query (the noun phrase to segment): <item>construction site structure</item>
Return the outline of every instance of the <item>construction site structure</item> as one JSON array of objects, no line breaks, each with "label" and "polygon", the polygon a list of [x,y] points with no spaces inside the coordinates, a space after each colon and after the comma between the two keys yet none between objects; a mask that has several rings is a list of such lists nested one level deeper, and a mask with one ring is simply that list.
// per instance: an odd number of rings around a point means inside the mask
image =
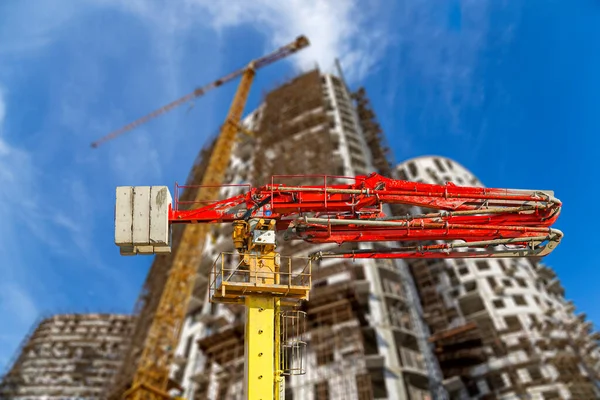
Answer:
[{"label": "construction site structure", "polygon": [[[256,133],[255,139],[259,142],[263,131],[266,138],[271,141],[266,141],[263,146],[259,147],[261,152],[249,152],[250,157],[258,153],[258,157],[254,157],[254,164],[253,162],[254,170],[251,172],[256,176],[260,176],[261,168],[265,163],[276,162],[278,170],[285,169],[285,162],[287,161],[292,165],[296,163],[302,164],[306,158],[310,159],[311,157],[315,157],[314,161],[323,161],[323,160],[318,158],[318,151],[321,148],[314,147],[322,143],[323,136],[328,137],[323,134],[327,131],[327,127],[329,124],[330,134],[335,132],[331,132],[335,126],[335,120],[331,123],[327,124],[327,118],[322,118],[323,108],[327,114],[328,109],[327,104],[314,102],[312,106],[308,108],[301,114],[296,116],[290,113],[290,109],[295,108],[288,105],[284,100],[296,97],[299,94],[295,91],[290,89],[293,83],[293,82],[280,89],[287,89],[288,91],[282,91],[278,93],[280,96],[276,97],[278,100],[273,108],[269,109],[268,104],[260,111],[265,114],[261,117],[268,121],[263,126],[263,121],[259,120],[259,126],[255,129],[253,129]],[[229,197],[226,201],[213,203],[209,206],[189,212],[176,210],[174,214],[169,214],[169,220],[174,223],[197,222],[203,222],[203,223],[235,221],[242,217],[241,215],[229,214],[230,210],[235,210],[241,207],[239,212],[250,212],[250,215],[254,216],[256,212],[266,212],[267,205],[271,204],[271,207],[278,207],[279,202],[274,204],[273,192],[279,197],[284,192],[299,190],[298,197],[293,196],[288,200],[293,203],[288,206],[282,206],[285,207],[291,207],[294,211],[296,202],[302,203],[302,198],[306,199],[308,195],[306,194],[302,194],[302,191],[311,191],[308,189],[303,189],[298,186],[286,186],[282,189],[278,186],[280,182],[274,182],[272,177],[271,179],[271,186],[261,189],[263,192],[248,192],[247,186],[245,189],[244,185],[236,187],[235,184],[231,184],[223,185],[227,187],[225,191],[247,192],[242,197],[236,196],[236,193],[230,193]],[[456,198],[460,198],[465,194],[454,194],[455,190],[459,190],[452,187],[444,187],[440,186],[435,188],[425,186],[419,190],[418,188],[419,184],[395,182],[382,180],[380,183],[381,178],[374,176],[364,180],[365,185],[368,181],[370,186],[367,186],[366,192],[359,191],[368,197],[371,196],[387,196],[385,190],[389,190],[397,185],[399,192],[393,196],[397,196],[401,193],[411,193],[415,196],[432,196],[435,198],[437,195],[432,194],[431,190],[438,192],[439,190],[439,196],[446,198],[455,196],[459,196]],[[214,365],[215,361],[215,356],[203,361],[209,362],[210,364],[203,372],[199,378],[198,387],[199,398],[211,398],[217,396],[227,396],[229,391],[231,390],[235,390],[235,384],[227,377],[222,375],[235,375],[235,372],[231,374],[227,374],[227,371],[223,371],[223,365]],[[510,203],[504,203],[507,199],[511,198],[515,201],[537,202],[541,199],[547,198],[550,203],[548,204],[554,204],[555,200],[553,200],[552,196],[544,193],[530,193],[526,195],[522,192],[514,192],[502,190],[482,190],[477,189],[470,192],[477,197],[476,203],[481,203],[478,207],[483,206],[488,211],[488,199],[497,199],[501,198],[497,206],[491,205],[489,211],[491,213],[498,212],[495,208],[492,212],[492,207],[501,207],[508,206],[510,209]],[[409,347],[409,351],[414,351],[411,346],[419,349],[419,345],[422,341],[416,339],[412,341],[400,332],[392,332],[389,326],[378,326],[374,329],[380,328],[382,330],[374,335],[376,342],[380,340],[385,343],[386,350],[379,352],[379,357],[375,357],[382,361],[377,363],[375,363],[379,369],[385,367],[386,359],[395,359],[397,363],[402,353],[395,349],[390,350],[390,343],[398,343],[399,347]],[[396,375],[414,375],[412,370],[410,374],[406,373],[406,365],[402,364],[395,368],[388,368],[385,372],[381,371],[386,385],[371,385],[373,389],[381,390],[381,386],[385,390],[388,382],[385,381],[391,380],[391,385],[401,385],[401,390],[397,387],[390,393],[380,394],[373,394],[377,397],[389,397],[393,398],[395,397],[400,398],[406,396],[407,391],[405,389],[406,382],[408,382],[414,385],[419,381],[417,378],[413,379],[406,379],[400,380],[388,372],[393,371]],[[343,229],[339,229],[331,230],[334,228],[329,228],[329,230],[325,229],[323,233],[324,235],[319,236],[319,233],[315,231],[308,236],[309,241],[319,242],[318,238],[323,238],[324,242],[339,241],[353,241],[348,237],[356,237],[356,233],[349,232],[349,236],[342,236],[345,234]],[[419,247],[412,250],[414,252],[415,250],[419,252],[424,251],[428,252],[433,251],[429,256],[438,257],[458,257],[468,255],[477,257],[482,256],[486,256],[485,254],[477,253],[463,253],[459,250],[454,251],[447,247],[441,247],[437,246],[435,251],[433,248],[423,250]],[[216,336],[221,332],[225,332],[227,333],[225,338],[221,338],[217,337],[212,340],[204,341],[202,342],[204,354],[209,354],[214,355],[218,353],[215,348],[210,346],[211,342],[215,347],[220,347],[219,345],[225,341],[220,339],[232,338],[232,330],[226,327],[217,331]],[[362,264],[366,267],[362,271],[370,282],[374,282],[381,283],[381,279],[380,272],[381,268],[377,268],[377,264],[373,260],[364,260],[365,264]],[[511,231],[512,228],[508,230],[500,229],[496,227],[489,227],[490,233],[482,234],[482,237],[502,237],[502,240],[498,239],[498,243],[507,243],[512,239],[506,239],[518,231],[522,230],[520,228]],[[358,257],[357,254],[361,254],[361,257],[373,257],[373,254],[382,254],[387,252],[382,248],[373,252],[372,248],[367,251],[367,247],[363,248],[363,243],[357,243],[351,250],[353,251],[347,254],[352,257]],[[443,219],[450,218],[452,221],[455,213],[459,220],[463,218],[467,221],[474,221],[480,217],[475,217],[473,212],[480,213],[481,211],[472,210],[470,211],[465,211],[464,217],[460,217],[461,213],[456,214],[456,211],[450,216],[444,214],[428,217],[427,218]],[[559,214],[552,209],[554,208],[546,208],[549,206],[536,205],[535,218],[537,220],[538,216],[538,212],[549,213],[545,218],[545,224],[551,224]],[[225,289],[223,267],[221,267],[221,281],[216,280],[217,284],[215,284],[215,290],[223,290],[223,292],[218,295],[223,299],[229,299],[234,300],[236,295],[232,294],[230,297],[228,294],[231,289]],[[327,82],[329,77],[322,77],[317,73],[317,78],[313,82],[317,84],[317,86],[320,90],[313,90],[313,93],[318,94],[319,92],[323,93],[323,92],[327,93],[327,90],[323,90],[322,84]],[[349,211],[350,203],[348,203],[349,199],[346,199],[336,206],[332,200],[329,200],[329,207],[341,207],[339,210],[343,212]],[[226,313],[225,313],[222,318],[217,318],[221,320],[221,323],[227,325],[228,323],[235,322],[235,320],[241,318],[241,313],[235,314],[229,314],[229,318],[225,317]],[[333,187],[333,193],[337,193],[338,189],[343,191],[338,193],[355,193],[354,192],[358,186],[354,186],[339,186],[339,188]],[[220,385],[217,386],[214,381],[211,383],[211,374],[207,373],[207,369],[209,371],[214,370],[216,374],[221,374],[221,379]],[[389,240],[398,240],[398,230],[388,229],[389,230],[379,231],[374,233],[381,235],[382,234],[386,235],[390,230],[395,232],[389,236]],[[304,185],[311,183],[306,181],[313,177],[306,174],[306,169],[303,173],[305,174],[294,176],[302,182],[297,185],[305,184]],[[400,229],[407,229],[408,227],[407,222],[384,222],[378,221],[376,225],[387,225],[391,226],[396,223],[401,225],[405,228],[397,228]],[[510,211],[519,213],[525,211],[522,207],[535,207],[532,205],[526,206],[519,203],[520,204]],[[452,233],[452,227],[442,227],[441,224],[438,228],[443,228],[440,234],[446,237],[447,233]],[[391,254],[388,250],[386,257],[402,257],[402,250],[398,250],[395,254]],[[303,152],[298,144],[302,143],[302,139],[308,139],[307,148]],[[447,200],[438,199],[440,200],[434,200],[443,208],[453,203],[446,203]],[[437,235],[424,232],[423,235],[416,235],[416,237],[428,238],[435,237]],[[333,159],[336,154],[335,150],[331,153],[327,153],[327,158],[324,162],[327,166],[327,160]],[[425,375],[425,379],[421,381],[425,386],[424,391],[427,391],[428,383],[426,378],[427,372],[423,370],[423,375]],[[346,86],[338,80],[339,89],[338,90],[343,95]],[[186,357],[187,353],[182,356],[183,367],[188,367],[189,363]],[[380,302],[380,299],[369,298],[368,303],[368,307],[371,308],[371,303]],[[521,254],[520,252],[525,251],[524,247],[517,253],[511,250],[504,253],[508,255]],[[319,210],[323,211],[332,210],[331,208],[327,208],[327,200],[325,200],[325,208],[323,209],[317,207],[314,211]],[[332,239],[332,232],[345,238],[340,240]],[[528,216],[524,215],[518,218],[524,221],[535,217],[533,215]],[[302,89],[312,86],[309,85],[310,81],[305,80],[302,84]],[[235,224],[234,226],[228,229],[233,229],[234,235],[233,235],[235,243],[237,241],[236,236],[237,236]],[[533,244],[539,240],[537,236],[531,238],[532,244],[537,248],[537,244]],[[334,281],[328,279],[323,282],[325,285],[330,286]],[[383,189],[384,188],[388,185],[393,185],[382,190],[380,195],[377,188],[381,184]],[[354,115],[355,128],[360,129],[356,116]],[[312,189],[315,190],[321,190],[326,192],[331,189],[324,188],[321,183],[321,186],[314,186],[317,187],[322,187],[322,189]],[[538,228],[532,227],[533,228],[523,228],[527,231],[535,232]],[[277,152],[273,150],[271,146],[274,144],[280,146]],[[497,220],[501,224],[504,217],[497,218],[493,217],[491,220]],[[391,274],[387,274],[388,276],[393,275],[394,271],[397,275],[398,269],[393,267]],[[459,236],[455,236],[458,238],[464,236],[466,232],[456,232]],[[232,396],[242,393],[244,393],[238,390],[233,393],[229,393]],[[395,200],[391,201],[392,203],[397,202],[404,202],[399,198],[394,198]],[[305,164],[308,170],[313,167],[310,162]],[[310,74],[307,74],[298,78],[298,80],[305,79]],[[358,183],[362,184],[364,178],[356,178]],[[213,257],[205,257],[209,263],[211,258],[214,259],[217,254],[214,254]],[[194,347],[186,345],[185,350],[189,351]],[[258,209],[250,204],[256,200]],[[367,149],[367,145],[357,149],[364,151]],[[258,235],[254,235],[254,239],[258,238],[262,238],[262,233]],[[305,220],[309,225],[316,223],[314,221]],[[122,203],[125,207],[130,204],[127,200]],[[226,245],[229,240],[223,238],[222,243]],[[357,384],[355,385],[349,390],[358,390]],[[558,241],[547,248],[551,250],[558,242]],[[248,264],[250,273],[252,274],[252,264]],[[397,280],[400,282],[405,282],[400,275]],[[331,385],[327,384],[327,393],[331,390]],[[283,147],[290,142],[292,142],[292,147]],[[430,225],[419,225],[423,230]],[[269,182],[270,181],[263,176],[260,180]],[[304,247],[302,251],[306,251],[306,243],[301,243]],[[248,173],[248,168],[244,168],[242,173]],[[485,244],[479,243],[479,245],[485,246],[489,246],[490,242]],[[420,195],[420,190],[425,191],[422,193],[429,193],[426,195]],[[239,362],[237,365],[237,374],[239,377]],[[461,205],[457,204],[458,209],[455,210],[462,210]],[[252,339],[248,337],[246,339],[246,344]],[[259,289],[252,289],[255,290],[268,290],[262,287]],[[228,350],[237,346],[227,346]],[[528,220],[533,224],[536,222],[532,219]],[[487,225],[489,219],[486,216],[485,220]],[[367,234],[363,239],[368,242]],[[282,198],[285,204],[287,196]],[[410,226],[413,227],[417,226],[411,222]],[[215,297],[220,292],[213,292]],[[223,361],[223,357],[216,357],[218,359]],[[218,237],[215,241],[218,248]],[[193,395],[196,396],[196,393],[191,393],[187,396]],[[263,310],[271,310],[270,306]],[[251,322],[247,322],[247,326],[251,326]],[[184,380],[186,371],[182,373]],[[333,177],[335,181],[338,178],[343,179],[339,177]],[[410,312],[407,312],[409,318],[411,317]],[[266,376],[268,375],[261,375],[259,379]],[[226,254],[218,250],[217,253]],[[263,224],[261,219],[258,225]],[[416,363],[406,362],[409,365]],[[246,306],[253,308],[247,303],[246,303]],[[275,213],[275,208],[270,209]],[[314,246],[310,251],[315,251]],[[372,264],[366,264],[371,261],[374,263]],[[289,289],[285,294],[290,294]],[[346,90],[346,98],[349,99]],[[369,190],[375,190],[375,192],[369,192]],[[381,197],[375,197],[380,201]],[[459,203],[466,201],[464,200],[460,200]],[[311,135],[315,133],[320,133],[317,135]],[[414,201],[407,201],[410,203],[414,203]],[[269,216],[271,214],[264,214],[265,216]],[[375,276],[373,279],[373,272],[375,272]],[[279,325],[275,323],[276,329]],[[228,357],[224,359],[231,361]],[[480,238],[477,235],[473,238]],[[377,212],[382,211],[377,208]],[[265,127],[264,131],[260,128]],[[339,137],[336,133],[337,138],[339,141]],[[238,243],[235,247],[239,248]],[[374,308],[378,305],[373,304]],[[327,185],[327,181],[325,181],[325,186]],[[248,352],[248,346],[245,351]],[[320,164],[321,169],[324,167]],[[246,371],[246,378],[247,376],[248,371]],[[131,196],[131,194],[125,195],[127,196]],[[321,204],[318,200],[317,204]],[[472,230],[476,228],[468,228]],[[378,241],[382,239],[374,239]],[[522,242],[522,238],[518,240]],[[449,253],[445,252],[449,249]],[[330,254],[326,250],[325,253]],[[230,287],[228,283],[226,287]],[[203,321],[199,321],[201,325]],[[388,329],[388,333],[384,331]],[[372,362],[370,366],[374,366]],[[310,368],[306,370],[310,372]],[[356,379],[352,380],[356,383]],[[492,203],[497,203],[493,200]],[[223,211],[227,214],[222,214]],[[468,217],[469,214],[473,217]],[[545,231],[545,228],[540,228]],[[259,334],[262,333],[259,329]],[[275,335],[276,339],[279,336]],[[266,197],[261,197],[259,196],[268,196]],[[126,224],[123,226],[130,226]],[[420,358],[414,357],[418,360]],[[235,181],[234,177],[231,178]],[[421,204],[418,200],[417,203]],[[323,179],[322,175],[320,179]],[[293,189],[294,187],[299,189]],[[133,189],[135,193],[135,188],[133,188]],[[559,205],[561,203],[555,203]],[[363,229],[367,230],[369,229],[363,228]],[[313,234],[318,236],[312,236]],[[261,242],[264,244],[267,242]],[[343,278],[341,275],[339,278]],[[247,287],[245,290],[249,290]],[[211,304],[209,307],[213,307]],[[347,157],[348,153],[345,154]],[[155,190],[151,188],[150,190]],[[329,398],[329,393],[327,395]]]},{"label": "construction site structure", "polygon": [[[598,349],[599,332],[592,332],[592,325],[583,314],[575,315],[573,303],[564,299],[564,289],[554,271],[535,258],[498,259],[407,260],[418,290],[424,319],[430,335],[429,339],[444,376],[444,383],[453,398],[476,399],[514,398],[591,400],[600,398],[600,353]],[[400,163],[395,169],[397,178],[426,183],[439,184],[450,182],[460,185],[483,187],[482,183],[471,173],[457,162],[443,157],[421,157]],[[412,208],[406,212],[419,213],[427,210]]]},{"label": "construction site structure", "polygon": [[[355,398],[426,399],[429,394],[428,368],[422,350],[429,351],[429,347],[420,345],[424,336],[418,320],[414,321],[409,294],[415,290],[401,290],[410,283],[402,277],[409,272],[405,267],[397,267],[395,260],[360,260],[354,261],[328,260],[313,264],[312,273],[313,288],[309,301],[302,308],[307,313],[306,356],[305,374],[285,377],[285,399],[323,398],[336,399]],[[311,70],[283,84],[265,95],[263,103],[243,120],[243,125],[255,133],[253,137],[241,134],[233,149],[225,182],[232,184],[222,189],[221,196],[229,198],[249,188],[245,184],[257,186],[269,181],[273,174],[325,174],[353,176],[375,172],[371,147],[376,141],[367,142],[352,96],[340,76]],[[207,276],[197,280],[177,351],[171,377],[186,389],[183,394],[187,399],[242,399],[243,387],[244,339],[243,332],[244,310],[242,306],[210,303],[206,292]],[[214,226],[204,247],[202,271],[208,268],[220,253],[231,251],[231,225]],[[311,251],[332,248],[329,244],[318,246],[280,240],[278,251],[285,256],[305,256]],[[210,144],[199,157],[187,182],[192,185],[200,182],[193,177],[201,176]],[[293,180],[298,185],[315,183],[319,179],[303,176]],[[361,327],[350,336],[344,325]],[[339,332],[335,335],[318,334],[329,331]],[[345,248],[358,248],[360,245],[346,245]]]},{"label": "construction site structure", "polygon": [[22,400],[103,399],[107,388],[121,364],[132,322],[132,317],[128,315],[110,314],[61,314],[44,319],[35,325],[31,333],[27,335],[12,366],[0,381],[0,400]]},{"label": "construction site structure", "polygon": [[[109,391],[110,397],[134,400],[158,400],[169,398],[171,389],[181,391],[177,384],[169,380],[169,371],[174,358],[174,351],[180,336],[181,330],[197,276],[206,276],[207,270],[198,269],[202,259],[202,251],[208,230],[207,225],[193,224],[169,233],[168,242],[174,234],[177,244],[173,249],[173,257],[164,256],[167,237],[162,241],[143,239],[149,235],[148,229],[140,228],[141,237],[132,238],[131,246],[121,247],[121,254],[128,255],[151,251],[162,256],[151,269],[136,306],[136,323],[132,333],[132,340],[119,375]],[[219,186],[224,180],[232,149],[238,132],[246,130],[239,125],[255,75],[257,70],[287,57],[308,46],[310,41],[304,36],[298,36],[296,40],[263,57],[253,60],[245,67],[233,72],[166,105],[93,143],[92,148],[114,138],[141,124],[240,76],[240,81],[228,112],[219,134],[215,140],[201,175],[197,177],[202,186],[187,191],[183,196],[182,207],[214,200],[219,194]],[[162,198],[160,205],[167,205],[167,198]]]}]

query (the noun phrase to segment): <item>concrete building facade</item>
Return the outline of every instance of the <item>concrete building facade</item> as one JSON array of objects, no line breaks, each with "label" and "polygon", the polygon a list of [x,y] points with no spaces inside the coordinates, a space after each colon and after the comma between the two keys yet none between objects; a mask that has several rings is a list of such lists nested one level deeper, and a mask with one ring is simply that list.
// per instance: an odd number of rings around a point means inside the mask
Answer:
[{"label": "concrete building facade", "polygon": [[[564,290],[552,269],[535,259],[456,259],[452,260],[410,260],[409,264],[418,289],[423,312],[447,386],[453,398],[482,399],[598,399],[599,368],[598,333],[592,333],[592,325],[583,314],[574,315],[574,304],[564,299]],[[395,169],[397,178],[419,182],[441,184],[452,182],[458,185],[484,186],[475,176],[455,161],[440,157],[420,157],[399,164]],[[413,208],[411,214],[423,211]]]},{"label": "concrete building facade", "polygon": [[[428,349],[421,320],[415,312],[416,293],[407,267],[394,261],[378,262],[368,260],[352,262],[329,260],[313,266],[311,301],[297,305],[307,316],[307,351],[303,363],[304,375],[287,376],[282,389],[287,399],[429,399],[432,354],[424,354]],[[348,176],[363,175],[379,170],[374,164],[382,165],[384,150],[377,139],[378,131],[373,129],[374,116],[367,112],[368,103],[364,92],[353,97],[340,77],[314,70],[302,75],[267,94],[262,105],[244,120],[246,128],[255,132],[254,138],[242,136],[234,149],[226,182],[257,185],[269,183],[273,174],[317,174],[315,178],[275,177],[298,184],[323,184],[322,175]],[[243,399],[244,312],[243,307],[210,303],[206,294],[207,276],[200,274],[178,351],[172,377],[185,388],[184,396],[190,399]],[[231,251],[231,226],[225,226],[214,229],[205,246],[205,265],[198,270],[206,271],[221,252]],[[304,256],[323,247],[279,240],[278,249],[283,255]],[[224,187],[222,196],[233,196],[245,187]],[[330,178],[330,184],[347,178]]]},{"label": "concrete building facade", "polygon": [[0,382],[0,399],[13,400],[103,399],[108,387],[121,363],[123,354],[128,344],[127,340],[133,318],[127,315],[107,314],[64,314],[50,317],[41,321],[24,341],[19,353],[13,365]]}]

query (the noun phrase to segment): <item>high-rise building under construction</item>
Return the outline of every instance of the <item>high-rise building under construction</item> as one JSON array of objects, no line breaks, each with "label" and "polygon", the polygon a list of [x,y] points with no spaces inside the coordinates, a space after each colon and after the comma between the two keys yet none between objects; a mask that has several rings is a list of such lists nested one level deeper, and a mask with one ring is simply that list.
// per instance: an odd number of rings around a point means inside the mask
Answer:
[{"label": "high-rise building under construction", "polygon": [[[308,350],[302,361],[305,374],[285,377],[285,399],[365,399],[378,398],[401,399],[428,399],[431,373],[427,367],[434,365],[424,352],[428,348],[415,306],[415,292],[407,268],[393,261],[357,261],[329,260],[312,267],[313,287],[309,301],[299,307],[306,313]],[[382,136],[362,90],[352,95],[340,77],[313,70],[300,76],[267,94],[261,106],[245,118],[244,124],[254,137],[242,137],[234,148],[226,183],[261,185],[273,180],[305,184],[323,184],[324,174],[332,175],[331,180],[344,181],[343,176],[363,175],[378,170],[389,170]],[[241,399],[243,391],[244,357],[244,307],[209,303],[206,292],[207,277],[200,277],[184,328],[174,367],[174,380],[185,388],[185,397],[191,399]],[[205,263],[211,263],[223,252],[231,251],[231,226],[224,226],[213,231],[205,246]],[[277,249],[284,255],[302,256],[319,249],[314,245],[281,240]],[[245,190],[245,186],[226,186],[222,196],[230,196]],[[304,175],[300,177],[271,177],[275,175]]]},{"label": "high-rise building under construction", "polygon": [[[564,399],[599,399],[600,357],[598,346],[599,333],[592,333],[592,325],[583,314],[574,315],[574,305],[564,299],[564,290],[554,272],[536,259],[511,259],[435,259],[408,260],[419,294],[425,320],[431,333],[430,340],[435,346],[435,352],[444,375],[447,389],[456,398],[490,399],[495,398]],[[421,157],[404,162],[395,168],[396,177],[400,179],[437,184],[452,182],[458,185],[484,186],[475,176],[455,161],[439,157]],[[411,213],[421,213],[426,210],[411,209]]]}]

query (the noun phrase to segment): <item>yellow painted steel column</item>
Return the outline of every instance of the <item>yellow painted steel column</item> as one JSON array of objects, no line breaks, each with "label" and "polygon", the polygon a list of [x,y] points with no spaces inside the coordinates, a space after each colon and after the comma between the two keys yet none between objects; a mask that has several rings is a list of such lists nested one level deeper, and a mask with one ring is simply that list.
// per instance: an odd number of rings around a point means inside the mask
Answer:
[{"label": "yellow painted steel column", "polygon": [[274,300],[275,325],[274,340],[274,362],[275,366],[274,381],[274,400],[281,400],[282,380],[282,374],[281,356],[280,352],[281,348],[281,334],[280,327],[281,329],[280,308],[280,300]]},{"label": "yellow painted steel column", "polygon": [[245,372],[246,380],[246,394],[248,400],[274,400],[275,351],[274,335],[275,307],[275,301],[273,297],[267,296],[245,296],[246,309],[245,344],[246,368]]}]

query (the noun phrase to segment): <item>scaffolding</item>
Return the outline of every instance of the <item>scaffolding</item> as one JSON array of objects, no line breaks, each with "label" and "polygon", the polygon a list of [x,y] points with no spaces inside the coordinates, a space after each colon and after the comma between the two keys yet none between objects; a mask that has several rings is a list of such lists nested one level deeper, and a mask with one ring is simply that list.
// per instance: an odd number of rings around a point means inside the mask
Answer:
[{"label": "scaffolding", "polygon": [[591,324],[585,322],[585,315],[581,314],[570,321],[561,321],[550,316],[535,326],[540,334],[540,339],[536,344],[540,350],[545,363],[553,366],[557,374],[553,381],[563,383],[570,392],[573,398],[587,400],[600,398],[600,372],[598,368],[598,342],[596,337],[600,335],[591,333]]},{"label": "scaffolding", "polygon": [[392,166],[394,163],[391,150],[381,127],[377,121],[376,115],[372,108],[365,89],[361,86],[356,92],[352,93],[351,97],[355,101],[357,113],[359,119],[359,123],[365,136],[366,141],[373,157],[373,163],[376,169],[384,176],[392,176]]},{"label": "scaffolding", "polygon": [[[542,393],[543,398],[562,398],[559,391],[561,387],[568,391],[573,399],[591,400],[599,397],[598,383],[600,375],[596,366],[599,358],[597,350],[599,334],[591,333],[591,324],[585,321],[585,314],[569,319],[553,317],[556,311],[553,307],[548,308],[542,320],[529,315],[533,322],[526,328],[516,316],[506,317],[506,328],[498,329],[488,313],[482,310],[461,318],[441,307],[435,296],[427,293],[428,288],[435,279],[430,276],[435,269],[421,267],[413,272],[422,286],[422,300],[432,309],[437,310],[432,325],[442,327],[446,322],[440,323],[440,319],[453,317],[445,329],[437,329],[429,340],[434,344],[436,355],[445,376],[447,385],[452,386],[455,392],[462,390],[464,396],[473,396],[478,392],[476,380],[486,380],[490,393],[479,398],[490,399],[511,394],[525,399],[535,393]],[[542,270],[542,279],[555,279],[555,275],[546,267],[535,267]],[[514,272],[514,265],[507,267],[503,265],[504,274],[511,277]],[[477,304],[476,297],[468,292],[461,297],[470,298],[471,304]],[[485,369],[473,375],[474,368],[486,365]],[[574,308],[567,306],[564,311],[571,314]],[[428,305],[428,295],[431,301],[433,307]],[[555,374],[551,372],[548,367],[554,368]]]},{"label": "scaffolding", "polygon": [[244,368],[244,326],[241,322],[234,325],[222,328],[212,335],[200,339],[197,343],[203,354],[203,367],[200,372],[194,375],[191,380],[197,385],[194,394],[194,400],[215,399],[226,399],[237,400],[242,398],[242,391],[239,385],[243,382]]},{"label": "scaffolding", "polygon": [[[260,122],[256,130],[256,149],[263,149],[253,158],[253,175],[252,184],[256,187],[268,182],[273,173],[284,175],[299,174],[315,174],[344,175],[337,172],[335,163],[331,156],[334,149],[329,131],[333,120],[327,115],[326,104],[324,100],[321,76],[319,70],[313,70],[294,79],[266,95],[260,117]],[[308,183],[297,181],[298,186]]]},{"label": "scaffolding", "polygon": [[112,314],[63,314],[43,319],[27,337],[19,351],[19,355],[0,383],[0,398],[13,398],[46,396],[50,399],[75,398],[83,397],[98,400],[105,392],[105,388],[119,367],[131,322],[131,316]]},{"label": "scaffolding", "polygon": [[[301,398],[306,397],[308,392],[312,392],[315,399],[352,399],[369,400],[374,398],[373,386],[367,351],[368,351],[362,329],[368,325],[364,313],[364,299],[360,298],[360,289],[352,277],[350,280],[315,288],[311,291],[311,300],[302,307],[306,310],[308,321],[307,333],[309,350],[306,369],[311,372],[306,378],[298,379],[292,387],[287,389],[299,394]],[[347,271],[352,273],[349,264],[343,264]]]}]

